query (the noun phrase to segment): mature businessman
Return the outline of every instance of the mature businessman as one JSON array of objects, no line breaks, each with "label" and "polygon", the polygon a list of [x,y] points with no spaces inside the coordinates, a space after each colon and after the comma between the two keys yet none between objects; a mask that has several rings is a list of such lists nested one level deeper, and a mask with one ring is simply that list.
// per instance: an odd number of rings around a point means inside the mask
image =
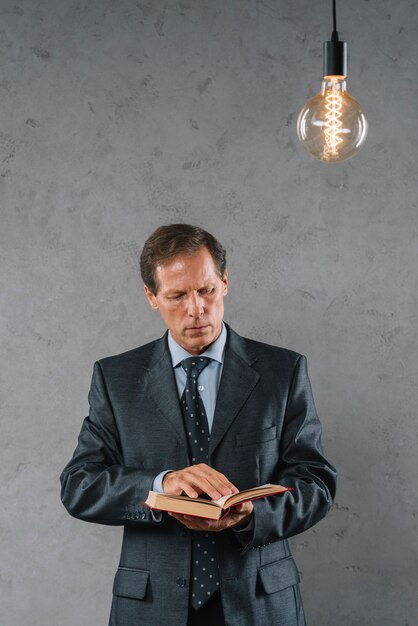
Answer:
[{"label": "mature businessman", "polygon": [[[304,626],[305,620],[299,589],[299,576],[286,539],[313,526],[329,511],[335,491],[335,470],[322,453],[320,424],[317,416],[307,372],[306,358],[295,352],[241,337],[223,321],[228,282],[224,248],[213,236],[201,229],[184,223],[161,226],[146,241],[141,257],[141,271],[146,296],[152,308],[159,311],[168,329],[162,338],[124,353],[96,361],[89,396],[90,411],[82,426],[77,447],[61,476],[63,503],[72,515],[88,522],[125,526],[119,567],[114,580],[110,626],[257,626]],[[150,510],[144,503],[149,490],[214,498],[268,482],[284,484],[294,489],[283,494],[243,504],[218,522]]]}]

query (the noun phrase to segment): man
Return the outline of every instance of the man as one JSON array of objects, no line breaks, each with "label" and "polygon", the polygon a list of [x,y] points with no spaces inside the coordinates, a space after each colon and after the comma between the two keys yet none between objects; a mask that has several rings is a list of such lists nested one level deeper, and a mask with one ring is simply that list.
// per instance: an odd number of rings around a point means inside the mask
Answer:
[{"label": "man", "polygon": [[[209,626],[303,626],[305,622],[299,588],[299,576],[286,539],[316,524],[329,511],[335,491],[335,470],[322,454],[321,429],[311,392],[305,357],[294,352],[240,337],[223,320],[228,283],[224,249],[211,234],[195,226],[176,224],[159,227],[147,240],[140,259],[145,293],[152,308],[159,311],[169,331],[162,338],[128,352],[96,362],[89,396],[90,412],[83,424],[76,451],[61,475],[63,503],[71,514],[86,521],[125,526],[120,563],[114,582],[110,626]],[[218,521],[152,511],[144,503],[150,490],[215,498],[269,482],[290,486],[293,491],[243,504]]]}]

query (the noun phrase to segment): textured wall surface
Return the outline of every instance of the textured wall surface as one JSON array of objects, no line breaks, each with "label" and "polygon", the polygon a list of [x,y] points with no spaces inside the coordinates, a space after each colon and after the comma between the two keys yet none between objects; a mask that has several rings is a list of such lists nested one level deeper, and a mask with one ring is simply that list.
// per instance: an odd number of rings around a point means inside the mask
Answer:
[{"label": "textured wall surface", "polygon": [[306,0],[67,0],[0,0],[1,390],[1,501],[0,626],[97,626],[106,625],[122,530],[84,523],[69,517],[60,503],[58,476],[74,449],[81,422],[88,410],[87,397],[94,360],[127,350],[159,336],[164,328],[145,302],[138,270],[138,255],[145,238],[161,223],[183,221],[199,224],[216,234],[228,249],[231,287],[226,304],[226,318],[241,334],[306,353],[316,402],[323,423],[325,449],[339,471],[339,488],[334,510],[317,527],[293,539],[309,626],[415,626],[418,622],[417,388],[418,146],[417,102],[418,14],[416,2],[376,0],[340,3],[339,31],[349,45],[349,89],[363,104],[371,124],[367,143],[357,157],[343,164],[326,165],[309,158],[296,142],[295,121],[302,104],[320,88],[323,42],[331,32],[331,3]]}]

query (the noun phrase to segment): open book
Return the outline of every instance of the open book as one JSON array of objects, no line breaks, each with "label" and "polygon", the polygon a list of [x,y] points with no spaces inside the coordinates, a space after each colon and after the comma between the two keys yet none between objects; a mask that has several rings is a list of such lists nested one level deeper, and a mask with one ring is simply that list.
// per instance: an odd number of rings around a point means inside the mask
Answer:
[{"label": "open book", "polygon": [[232,495],[224,496],[217,500],[210,500],[202,498],[191,498],[187,496],[177,496],[153,491],[149,491],[149,493],[145,503],[149,508],[199,517],[216,520],[220,519],[226,515],[230,508],[244,502],[282,493],[293,489],[285,486],[270,484],[266,484],[258,487],[244,490]]}]

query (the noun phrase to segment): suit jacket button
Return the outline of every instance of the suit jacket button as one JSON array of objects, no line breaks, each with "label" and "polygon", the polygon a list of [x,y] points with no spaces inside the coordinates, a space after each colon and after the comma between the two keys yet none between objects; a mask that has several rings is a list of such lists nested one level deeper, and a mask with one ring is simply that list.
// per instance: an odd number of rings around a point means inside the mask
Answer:
[{"label": "suit jacket button", "polygon": [[184,578],[180,577],[178,577],[176,583],[177,581],[177,585],[182,588],[186,586],[186,580]]}]

